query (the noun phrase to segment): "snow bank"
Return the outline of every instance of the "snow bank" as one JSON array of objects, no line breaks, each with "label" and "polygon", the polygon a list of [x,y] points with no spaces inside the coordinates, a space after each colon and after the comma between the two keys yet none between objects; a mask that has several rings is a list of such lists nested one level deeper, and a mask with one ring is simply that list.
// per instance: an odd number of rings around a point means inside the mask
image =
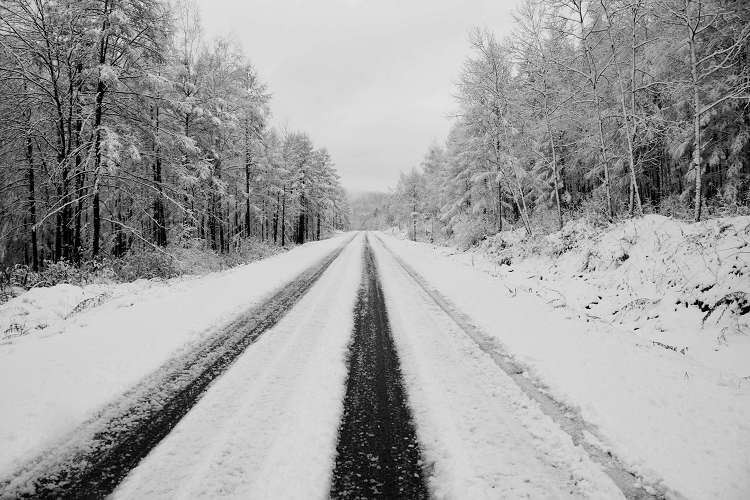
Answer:
[{"label": "snow bank", "polygon": [[194,280],[196,276],[166,281],[148,280],[140,280],[130,283],[112,284],[93,284],[82,286],[59,284],[52,287],[34,288],[23,293],[0,306],[0,342],[18,341],[18,337],[31,334],[44,335],[59,333],[59,328],[66,319],[111,300],[143,294],[148,290],[164,288],[181,281]]},{"label": "snow bank", "polygon": [[72,430],[105,403],[117,397],[172,356],[224,325],[243,311],[259,303],[344,242],[348,236],[340,236],[329,240],[304,245],[286,253],[229,270],[200,277],[185,277],[163,282],[143,280],[127,284],[76,287],[68,285],[32,290],[0,306],[0,332],[7,332],[0,343],[0,468],[0,477],[6,474],[23,461],[40,452],[58,437]]},{"label": "snow bank", "polygon": [[477,266],[502,278],[508,286],[530,290],[556,306],[587,320],[605,322],[649,338],[660,347],[691,356],[739,380],[750,375],[747,352],[750,326],[750,217],[715,219],[695,224],[656,215],[619,223],[604,231],[594,228],[582,221],[569,222],[562,231],[527,241],[520,232],[502,233],[485,241],[474,259]]},{"label": "snow bank", "polygon": [[611,449],[633,470],[677,495],[693,498],[747,498],[750,486],[750,399],[750,338],[746,314],[738,306],[720,307],[703,322],[702,304],[713,304],[728,293],[748,291],[748,218],[721,219],[692,225],[654,215],[614,226],[606,233],[575,223],[556,235],[526,240],[516,233],[505,233],[484,244],[483,251],[463,252],[384,237],[386,244],[489,335],[496,338],[516,360],[530,369],[531,376],[561,401],[580,410],[582,417],[598,427],[606,449]]}]

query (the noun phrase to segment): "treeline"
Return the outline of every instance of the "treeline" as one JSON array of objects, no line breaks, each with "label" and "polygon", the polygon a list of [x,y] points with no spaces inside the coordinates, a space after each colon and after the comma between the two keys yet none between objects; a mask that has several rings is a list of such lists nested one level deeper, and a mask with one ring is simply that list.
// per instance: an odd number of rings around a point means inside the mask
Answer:
[{"label": "treeline", "polygon": [[452,236],[457,230],[470,239],[505,229],[508,222],[532,232],[560,228],[567,220],[588,214],[607,220],[654,211],[699,220],[707,210],[717,214],[746,212],[750,199],[750,3],[740,0],[528,0],[516,11],[513,35],[500,42],[487,30],[476,30],[470,34],[471,54],[463,65],[456,87],[458,111],[445,144],[430,148],[420,168],[401,176],[394,194],[380,210],[381,224],[399,224],[410,232]]},{"label": "treeline", "polygon": [[196,3],[183,0],[172,6],[161,0],[0,0],[0,207],[0,262],[5,265],[25,263],[36,271],[48,261],[76,263],[166,247],[174,242],[203,241],[207,249],[230,254],[247,238],[284,245],[291,240],[300,243],[347,225],[348,207],[336,172],[327,150],[316,147],[305,133],[277,131],[269,127],[269,92],[241,50],[227,39],[203,40]]}]

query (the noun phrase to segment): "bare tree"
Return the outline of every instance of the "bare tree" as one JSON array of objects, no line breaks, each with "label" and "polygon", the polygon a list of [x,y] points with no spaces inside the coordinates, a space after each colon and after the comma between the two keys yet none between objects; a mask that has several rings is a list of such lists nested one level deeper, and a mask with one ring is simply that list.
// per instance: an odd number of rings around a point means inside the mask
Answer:
[{"label": "bare tree", "polygon": [[600,160],[604,175],[604,185],[608,217],[613,220],[615,214],[612,194],[610,164],[610,158],[605,137],[605,120],[604,107],[602,101],[606,74],[612,61],[599,59],[596,52],[604,40],[598,25],[598,14],[591,11],[592,5],[583,0],[562,0],[561,4],[572,16],[565,21],[570,21],[577,28],[568,30],[569,24],[560,24],[563,30],[563,34],[574,37],[580,48],[580,68],[573,65],[559,62],[568,70],[582,77],[591,90],[593,108],[595,112],[600,153]]},{"label": "bare tree", "polygon": [[747,49],[747,44],[750,39],[750,26],[737,10],[732,10],[721,3],[708,0],[675,0],[660,2],[664,16],[665,22],[679,27],[684,37],[682,46],[687,47],[689,75],[687,81],[690,91],[692,106],[693,147],[692,156],[692,168],[694,172],[694,217],[696,221],[701,220],[703,204],[703,185],[702,178],[704,167],[702,156],[703,145],[701,141],[702,117],[707,113],[726,101],[734,99],[750,99],[750,71],[740,58]]}]

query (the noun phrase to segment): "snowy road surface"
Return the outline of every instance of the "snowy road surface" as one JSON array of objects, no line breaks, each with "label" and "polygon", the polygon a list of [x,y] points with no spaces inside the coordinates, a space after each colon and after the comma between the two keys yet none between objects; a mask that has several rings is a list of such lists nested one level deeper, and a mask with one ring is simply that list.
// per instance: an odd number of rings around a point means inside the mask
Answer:
[{"label": "snowy road surface", "polygon": [[419,446],[412,417],[406,399],[398,356],[393,340],[383,293],[372,251],[368,243],[365,252],[363,282],[359,292],[355,312],[355,325],[349,353],[349,372],[330,495],[337,498],[368,498],[373,497],[423,499],[428,495],[423,473]]},{"label": "snowy road surface", "polygon": [[602,322],[589,322],[530,293],[525,293],[520,284],[511,285],[474,265],[473,257],[467,254],[447,255],[447,251],[433,246],[380,235],[390,250],[419,274],[432,290],[436,290],[485,335],[490,346],[509,353],[513,363],[518,364],[523,378],[564,404],[562,408],[573,413],[573,419],[586,422],[582,445],[615,454],[628,469],[643,478],[645,483],[672,498],[704,499],[709,498],[747,500],[750,493],[750,383],[733,380],[721,366],[710,366],[697,359],[654,346],[646,339]]},{"label": "snowy road surface", "polygon": [[115,493],[114,498],[215,498],[219,497],[252,498],[321,498],[327,494],[331,464],[335,453],[338,422],[341,414],[346,374],[346,352],[353,324],[352,315],[357,288],[360,282],[362,238],[358,237],[343,253],[295,308],[272,329],[266,332],[211,389],[169,436],[132,473]]},{"label": "snowy road surface", "polygon": [[431,488],[437,498],[620,498],[620,493],[607,476],[547,417],[533,403],[513,382],[404,271],[393,259],[380,243],[374,243],[381,273],[389,315],[404,369],[407,389],[417,422],[417,430],[430,475]]},{"label": "snowy road surface", "polygon": [[[271,315],[256,299],[252,322],[228,322],[219,331],[236,336],[264,324],[258,314],[275,316],[252,339],[239,345],[229,363],[210,377],[211,384],[197,392],[185,411],[167,424],[165,433],[117,475],[94,465],[87,478],[103,487],[90,490],[95,498],[113,492],[114,498],[403,498],[487,499],[504,498],[702,498],[678,479],[667,482],[655,473],[661,462],[644,459],[637,468],[611,454],[619,449],[600,441],[615,434],[601,433],[572,408],[555,400],[556,392],[523,380],[534,362],[527,355],[520,364],[498,362],[494,344],[477,340],[477,334],[491,339],[503,335],[503,324],[485,322],[492,311],[475,310],[470,304],[515,304],[507,295],[483,297],[470,289],[452,289],[440,280],[441,269],[430,268],[429,256],[385,236],[357,234],[318,247],[295,273],[310,276],[304,290]],[[160,402],[174,396],[170,384],[154,386],[156,374],[186,357],[211,358],[206,342],[188,344],[125,395],[102,403],[104,410],[82,412],[88,420],[75,430],[56,437],[57,450],[29,462],[23,453],[5,460],[9,463],[28,462],[9,473],[0,469],[0,497],[65,496],[66,491],[81,495],[86,484],[78,482],[72,490],[62,479],[73,458],[87,465],[101,460],[100,448],[86,456],[92,431],[123,423],[110,417],[112,410],[137,403],[147,422],[162,414]],[[742,498],[744,477],[728,472],[732,488],[710,483],[701,491],[725,492],[722,498]],[[638,477],[639,468],[650,471],[646,481]],[[303,282],[291,275],[284,286]],[[443,262],[446,277],[454,272]],[[431,270],[429,281],[420,277]],[[106,482],[114,476],[119,485]]]},{"label": "snowy road surface", "polygon": [[[342,236],[296,248],[289,252],[233,269],[200,277],[179,278],[165,282],[142,280],[103,291],[63,285],[47,289],[34,289],[3,306],[2,314],[13,320],[39,324],[30,335],[0,343],[0,482],[24,462],[52,447],[57,447],[57,441],[91,418],[103,406],[110,403],[172,358],[177,357],[222,329],[243,313],[260,305],[273,293],[285,286],[348,239],[350,235]],[[99,306],[78,311],[90,300],[105,300]]]}]

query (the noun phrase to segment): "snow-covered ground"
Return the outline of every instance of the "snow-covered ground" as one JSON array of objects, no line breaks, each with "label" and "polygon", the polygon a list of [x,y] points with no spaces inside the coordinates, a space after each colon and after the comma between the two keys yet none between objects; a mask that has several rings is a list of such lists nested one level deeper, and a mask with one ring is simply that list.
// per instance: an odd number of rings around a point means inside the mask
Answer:
[{"label": "snow-covered ground", "polygon": [[2,477],[76,427],[106,403],[114,399],[165,362],[225,325],[242,312],[261,302],[346,241],[351,236],[341,235],[335,238],[298,247],[289,252],[233,269],[200,277],[187,277],[162,282],[144,280],[129,284],[77,287],[66,285],[32,290],[0,306],[0,332],[9,332],[0,341],[0,471]]},{"label": "snow-covered ground", "polygon": [[[426,462],[431,491],[441,498],[560,497],[618,498],[621,494],[606,474],[512,378],[524,376],[593,425],[590,444],[616,454],[626,467],[672,498],[745,499],[750,492],[750,309],[750,217],[687,224],[657,216],[648,216],[600,231],[579,221],[552,235],[527,239],[517,232],[503,232],[469,252],[405,241],[388,235],[371,236],[409,399]],[[63,286],[29,291],[0,307],[0,479],[65,435],[151,373],[264,300],[352,237],[342,235],[235,269],[205,276],[117,285]],[[314,498],[327,496],[345,387],[347,345],[350,340],[356,291],[361,279],[362,236],[357,236],[299,303],[275,327],[264,333],[210,389],[167,438],[131,474],[116,493],[124,498],[217,496]],[[445,306],[438,304],[399,266],[391,251],[469,322],[510,355],[522,370],[509,376]]]},{"label": "snow-covered ground", "polygon": [[526,241],[522,231],[500,233],[484,242],[478,252],[468,252],[462,255],[464,261],[500,277],[509,288],[530,290],[556,307],[565,309],[578,317],[610,324],[660,343],[692,357],[707,365],[726,372],[728,378],[740,379],[750,375],[748,356],[750,351],[750,260],[750,216],[709,220],[697,224],[682,222],[655,214],[618,224],[605,231],[594,229],[582,221],[571,222],[560,232]]},{"label": "snow-covered ground", "polygon": [[582,449],[529,399],[506,373],[502,371],[400,267],[389,253],[372,238],[394,338],[398,349],[407,392],[427,469],[430,488],[435,498],[447,499],[514,498],[622,498],[622,494],[597,464],[593,463]]},{"label": "snow-covered ground", "polygon": [[224,376],[217,380],[198,403],[175,428],[125,480],[114,494],[114,498],[275,498],[302,499],[327,497],[336,449],[336,440],[342,411],[347,369],[346,356],[353,326],[353,312],[357,289],[361,283],[363,238],[360,234],[345,250],[294,308],[274,327],[266,332],[240,356]]},{"label": "snow-covered ground", "polygon": [[621,224],[600,235],[575,225],[543,240],[542,247],[531,253],[528,246],[541,243],[521,242],[518,234],[504,233],[475,252],[463,252],[383,236],[386,244],[488,335],[494,337],[559,401],[579,409],[584,419],[597,426],[605,448],[612,450],[633,470],[677,497],[742,499],[750,494],[750,331],[741,301],[717,307],[704,324],[701,306],[712,307],[733,292],[750,292],[749,262],[750,217],[710,221],[696,225],[681,223],[657,215]]}]

